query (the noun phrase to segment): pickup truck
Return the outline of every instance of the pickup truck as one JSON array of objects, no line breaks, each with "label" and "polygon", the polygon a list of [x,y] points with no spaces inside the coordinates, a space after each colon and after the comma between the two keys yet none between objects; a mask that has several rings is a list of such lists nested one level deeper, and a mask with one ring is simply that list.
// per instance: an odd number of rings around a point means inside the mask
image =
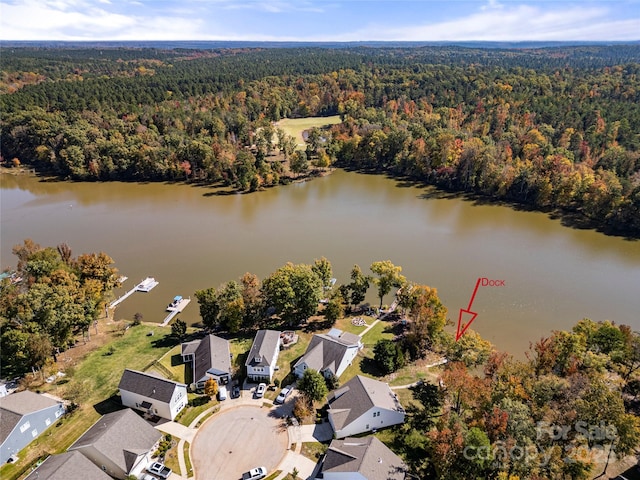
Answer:
[{"label": "pickup truck", "polygon": [[266,467],[256,467],[258,468],[254,468],[249,471],[242,474],[242,480],[257,480],[265,478],[267,473]]},{"label": "pickup truck", "polygon": [[156,475],[164,479],[168,478],[172,474],[172,470],[164,465],[164,464],[159,462],[155,462],[147,468],[147,471]]}]

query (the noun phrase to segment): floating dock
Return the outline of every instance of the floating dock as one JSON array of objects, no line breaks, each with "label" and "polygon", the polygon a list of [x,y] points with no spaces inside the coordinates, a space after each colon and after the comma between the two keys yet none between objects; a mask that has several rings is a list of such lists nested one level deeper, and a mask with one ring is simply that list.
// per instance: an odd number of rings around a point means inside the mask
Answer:
[{"label": "floating dock", "polygon": [[114,308],[126,299],[131,295],[137,291],[148,292],[160,283],[152,277],[148,277],[137,285],[128,291],[117,299],[113,301],[109,304],[109,308]]},{"label": "floating dock", "polygon": [[152,277],[148,277],[145,279],[135,287],[135,290],[138,291],[144,292],[148,292],[153,289],[153,288],[159,284],[159,282],[155,280],[156,279]]},{"label": "floating dock", "polygon": [[165,318],[160,326],[165,326],[176,316],[183,311],[186,306],[190,303],[191,299],[189,298],[183,298],[179,296],[174,298],[174,301],[165,309],[170,312]]}]

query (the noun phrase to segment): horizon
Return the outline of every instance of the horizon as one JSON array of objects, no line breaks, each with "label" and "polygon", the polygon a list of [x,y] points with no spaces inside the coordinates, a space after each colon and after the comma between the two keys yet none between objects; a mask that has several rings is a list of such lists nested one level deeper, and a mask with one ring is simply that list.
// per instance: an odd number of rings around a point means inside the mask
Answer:
[{"label": "horizon", "polygon": [[315,0],[0,0],[0,42],[245,42],[294,43],[357,43],[380,42],[457,43],[491,42],[502,43],[546,42],[601,43],[634,43],[640,41],[640,0],[605,0],[528,2],[519,0],[338,0],[327,2]]}]

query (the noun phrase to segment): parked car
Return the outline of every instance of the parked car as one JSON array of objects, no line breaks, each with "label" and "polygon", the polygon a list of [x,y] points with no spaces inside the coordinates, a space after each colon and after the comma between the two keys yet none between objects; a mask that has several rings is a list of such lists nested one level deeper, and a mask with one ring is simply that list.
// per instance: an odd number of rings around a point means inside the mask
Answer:
[{"label": "parked car", "polygon": [[164,465],[163,463],[159,462],[155,462],[147,468],[147,471],[164,479],[168,478],[172,474],[172,470]]},{"label": "parked car", "polygon": [[222,385],[220,385],[218,391],[218,399],[219,401],[223,401],[227,399],[227,391],[226,386]]},{"label": "parked car", "polygon": [[154,476],[149,474],[143,474],[141,478],[140,476],[140,480],[158,480],[157,477]]},{"label": "parked car", "polygon": [[280,404],[284,403],[289,394],[292,392],[292,386],[288,385],[281,390],[275,401],[276,404]]},{"label": "parked car", "polygon": [[255,394],[256,398],[261,398],[263,397],[267,387],[265,383],[260,383],[257,388],[256,387]]},{"label": "parked car", "polygon": [[267,473],[266,467],[257,467],[255,468],[254,468],[249,471],[242,474],[242,480],[257,480],[265,478]]},{"label": "parked car", "polygon": [[239,385],[234,385],[232,388],[231,398],[239,398],[240,396],[240,389]]}]

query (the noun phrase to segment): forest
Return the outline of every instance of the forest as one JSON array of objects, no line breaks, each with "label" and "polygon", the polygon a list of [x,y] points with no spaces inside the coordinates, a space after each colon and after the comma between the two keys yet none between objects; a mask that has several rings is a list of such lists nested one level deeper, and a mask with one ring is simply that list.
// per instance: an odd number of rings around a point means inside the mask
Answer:
[{"label": "forest", "polygon": [[[502,50],[454,47],[244,48],[202,50],[134,48],[13,48],[0,55],[1,160],[8,168],[29,165],[40,172],[71,180],[181,181],[225,185],[243,191],[253,191],[337,167],[385,174],[459,193],[565,215],[580,224],[631,237],[640,237],[640,45],[615,45]],[[272,125],[281,118],[340,115],[343,122],[328,129],[309,131],[306,150],[296,150],[292,139]]]}]

